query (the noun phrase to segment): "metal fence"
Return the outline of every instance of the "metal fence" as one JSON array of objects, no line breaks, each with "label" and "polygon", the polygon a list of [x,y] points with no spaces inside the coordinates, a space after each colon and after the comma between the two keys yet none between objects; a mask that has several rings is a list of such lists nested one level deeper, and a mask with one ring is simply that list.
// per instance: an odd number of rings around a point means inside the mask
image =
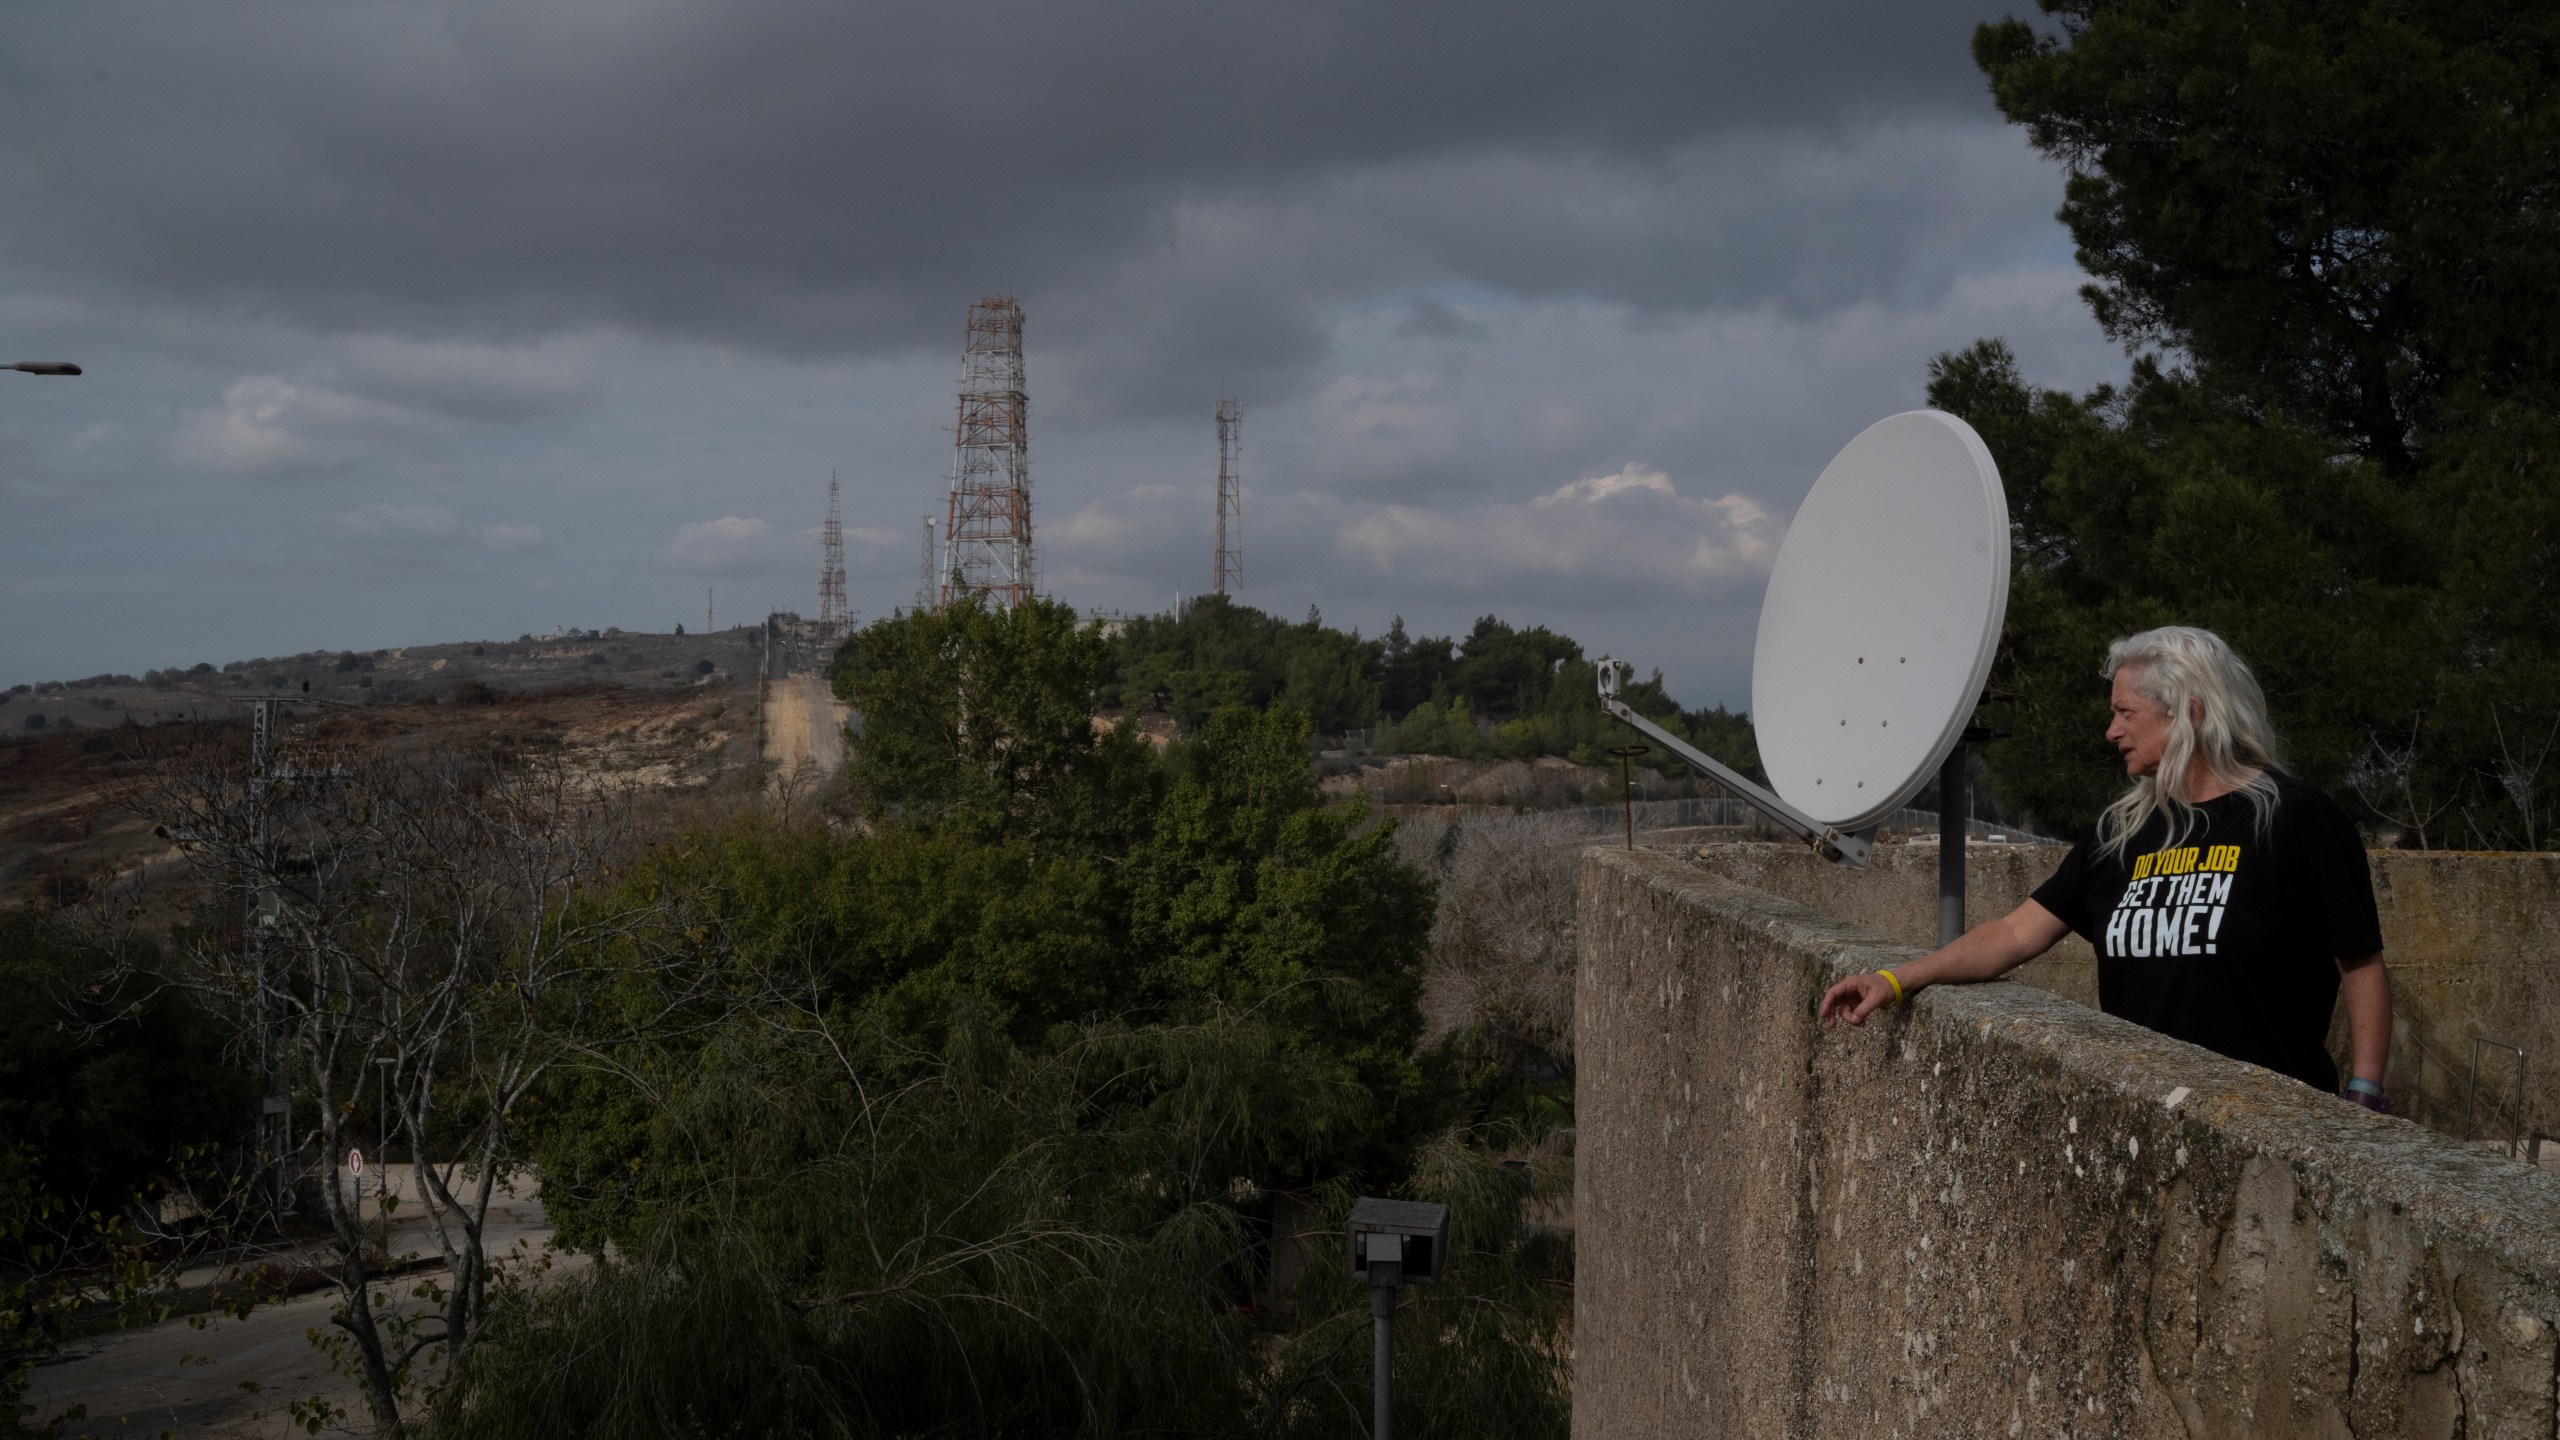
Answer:
[{"label": "metal fence", "polygon": [[[1632,806],[1635,827],[1642,832],[1695,827],[1741,828],[1760,838],[1789,838],[1743,801],[1729,796],[1705,796],[1682,799],[1638,801]],[[1540,816],[1570,823],[1595,834],[1620,831],[1627,821],[1624,805],[1612,804],[1537,811]],[[1969,839],[1994,843],[2061,843],[2015,826],[1977,819],[1968,822]],[[1922,831],[1934,839],[1940,819],[1935,811],[1905,808],[1893,812],[1881,823],[1888,829]],[[1418,812],[1444,812],[1453,808],[1470,815],[1519,813],[1498,805],[1422,805],[1395,807]]]}]

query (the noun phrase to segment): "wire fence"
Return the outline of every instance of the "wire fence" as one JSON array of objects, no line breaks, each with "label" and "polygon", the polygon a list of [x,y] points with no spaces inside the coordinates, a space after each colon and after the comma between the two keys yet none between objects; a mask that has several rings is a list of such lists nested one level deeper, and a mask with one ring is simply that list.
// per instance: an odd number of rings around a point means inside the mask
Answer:
[{"label": "wire fence", "polygon": [[[1632,806],[1635,829],[1643,831],[1706,827],[1744,829],[1755,838],[1789,838],[1746,802],[1730,796],[1703,796],[1691,798],[1637,801]],[[1619,832],[1627,822],[1626,806],[1609,804],[1536,811],[1538,815],[1597,834]],[[2064,843],[2002,822],[1977,819],[1968,821],[1968,838],[1985,843],[2053,844]],[[1934,839],[1939,825],[1938,812],[1906,807],[1890,813],[1880,824],[1885,829],[1922,831]],[[1517,813],[1511,807],[1461,804],[1397,806],[1414,812],[1506,814]]]}]

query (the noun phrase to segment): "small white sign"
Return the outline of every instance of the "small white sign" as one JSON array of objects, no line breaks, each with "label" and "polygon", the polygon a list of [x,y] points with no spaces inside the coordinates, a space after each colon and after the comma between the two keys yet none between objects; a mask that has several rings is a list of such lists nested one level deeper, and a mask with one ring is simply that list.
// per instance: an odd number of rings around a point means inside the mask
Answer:
[{"label": "small white sign", "polygon": [[351,1149],[348,1158],[348,1167],[351,1174],[360,1176],[363,1172],[364,1166],[364,1158],[360,1150]]}]

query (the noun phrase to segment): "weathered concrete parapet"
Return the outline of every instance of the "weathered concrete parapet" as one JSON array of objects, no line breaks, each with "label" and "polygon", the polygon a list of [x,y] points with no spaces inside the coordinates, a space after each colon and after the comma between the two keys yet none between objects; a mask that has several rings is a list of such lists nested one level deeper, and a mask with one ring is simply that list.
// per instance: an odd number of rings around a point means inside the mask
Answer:
[{"label": "weathered concrete parapet", "polygon": [[1582,866],[1577,1012],[1578,1250],[1574,1429],[1578,1440],[1668,1436],[2532,1436],[2560,1436],[2560,1180],[2017,984],[1937,988],[1857,1031],[1819,1031],[1813,1005],[1831,979],[1917,953],[1668,855],[1595,849]]},{"label": "weathered concrete parapet", "polygon": [[[2464,1125],[2473,1037],[2487,1037],[2528,1048],[2525,1124],[2548,1133],[2560,1128],[2560,908],[2560,854],[2376,850],[2368,853],[2395,997],[2394,1046],[2387,1082],[2396,1112],[2453,1134]],[[1701,852],[1716,873],[1906,943],[1924,944],[1936,935],[1936,846],[1882,845],[1866,870],[1848,871],[1827,863],[1800,844],[1727,843]],[[2063,861],[2067,846],[1978,843],[1968,847],[1969,918],[1976,924],[2014,909]],[[2097,1002],[2096,960],[2087,943],[2072,935],[2011,978],[2094,1007]],[[2484,1052],[2477,1134],[2506,1136],[2513,1121],[2514,1061],[2495,1050]],[[2352,1053],[2343,1008],[2333,1019],[2329,1049],[2343,1067]]]}]

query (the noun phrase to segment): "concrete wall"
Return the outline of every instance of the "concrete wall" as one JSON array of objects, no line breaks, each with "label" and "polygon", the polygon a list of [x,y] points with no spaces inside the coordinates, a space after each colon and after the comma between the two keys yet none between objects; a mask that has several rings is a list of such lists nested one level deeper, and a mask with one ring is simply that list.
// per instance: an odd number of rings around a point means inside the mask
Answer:
[{"label": "concrete wall", "polygon": [[[2560,854],[2378,851],[2370,859],[2395,995],[2394,1060],[2387,1081],[2397,1112],[2453,1134],[2461,1130],[2473,1037],[2484,1036],[2526,1048],[2526,1127],[2560,1135]],[[1821,860],[1799,844],[1731,844],[1708,847],[1701,854],[1718,873],[1912,945],[1934,943],[1937,850],[1932,846],[1880,845],[1868,870],[1851,872]],[[1968,919],[1977,924],[2015,908],[2058,866],[2066,850],[2041,844],[1968,846]],[[2097,1004],[2095,957],[2076,935],[2013,978],[2093,1007]],[[2513,1056],[2484,1048],[2481,1060],[2482,1113],[2477,1133],[2508,1133],[2516,1070]],[[2333,1022],[2330,1049],[2344,1072],[2350,1051],[2343,1012]]]},{"label": "concrete wall", "polygon": [[1855,1032],[1820,1032],[1813,1004],[1831,978],[1910,957],[1911,949],[1661,853],[1593,850],[1581,870],[1577,1010],[1578,1210],[1574,1429],[1578,1440],[1668,1436],[2538,1437],[2560,1432],[2560,1180],[2016,984],[1939,988]]}]

